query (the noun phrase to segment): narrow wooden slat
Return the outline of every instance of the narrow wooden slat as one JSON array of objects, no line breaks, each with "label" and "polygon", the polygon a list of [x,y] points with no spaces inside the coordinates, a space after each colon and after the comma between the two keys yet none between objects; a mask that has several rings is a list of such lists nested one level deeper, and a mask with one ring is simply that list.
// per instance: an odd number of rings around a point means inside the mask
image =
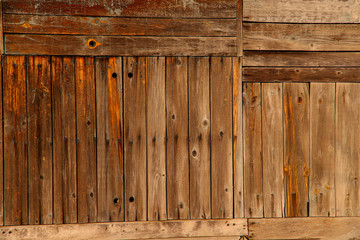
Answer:
[{"label": "narrow wooden slat", "polygon": [[122,58],[112,57],[108,58],[96,58],[96,111],[97,133],[97,181],[98,203],[98,215],[97,222],[114,221],[124,221],[124,205],[123,162],[123,119],[122,115],[123,109],[122,93],[123,89],[122,84]]},{"label": "narrow wooden slat", "polygon": [[244,185],[243,187],[244,179],[244,169],[243,146],[243,132],[242,125],[243,127],[242,110],[243,99],[242,94],[242,58],[238,57],[232,59],[233,63],[233,127],[233,154],[234,190],[234,217],[239,218],[244,217]]},{"label": "narrow wooden slat", "polygon": [[146,72],[146,57],[123,57],[124,95],[124,144],[124,151],[125,171],[124,175],[125,181],[125,221],[143,221],[147,220],[147,184],[146,139],[146,94],[145,90]]},{"label": "narrow wooden slat", "polygon": [[[55,36],[51,35],[5,34],[5,54],[12,54],[65,55],[98,55],[104,56],[108,55],[135,56],[143,55],[150,56],[206,56],[210,55],[219,56],[236,56],[236,37],[145,37],[129,36],[125,37],[115,36],[89,36],[59,35]],[[92,39],[96,40],[96,46],[92,46]]]},{"label": "narrow wooden slat", "polygon": [[0,0],[0,54],[3,54],[4,52],[4,43],[3,28],[4,30],[3,17],[4,19],[3,15],[2,0]]},{"label": "narrow wooden slat", "polygon": [[360,82],[360,68],[300,68],[271,68],[267,67],[263,68],[257,67],[246,67],[243,71],[243,81],[246,82]]},{"label": "narrow wooden slat", "polygon": [[232,160],[233,155],[232,136],[232,87],[233,81],[232,63],[231,58],[226,58],[221,57],[217,58],[211,58],[210,79],[211,99],[210,97],[211,113],[211,168],[212,212],[212,218],[229,218],[233,217],[233,164]]},{"label": "narrow wooden slat", "polygon": [[262,177],[263,172],[261,141],[262,143],[261,134],[262,129],[261,122],[261,83],[245,83],[243,86],[243,130],[244,138],[243,136],[244,152],[244,201],[245,217],[263,217],[263,175]]},{"label": "narrow wooden slat", "polygon": [[359,23],[360,19],[360,0],[348,1],[329,1],[307,0],[292,0],[290,5],[287,0],[244,0],[244,21],[267,22],[281,22],[304,23]]},{"label": "narrow wooden slat", "polygon": [[[1,175],[0,179],[0,226],[4,225],[4,130],[3,126],[5,125],[0,125],[0,177]],[[3,90],[1,90],[0,97],[0,107],[1,111],[0,112],[0,122],[3,123]],[[6,65],[2,63],[5,59],[1,56],[1,62],[2,66],[4,66],[0,68],[0,89],[3,89],[3,67]]]},{"label": "narrow wooden slat", "polygon": [[359,51],[360,47],[358,43],[360,39],[358,33],[360,30],[360,25],[356,24],[286,24],[264,23],[244,23],[244,50],[271,50],[275,51],[279,50],[292,51]]},{"label": "narrow wooden slat", "polygon": [[204,219],[211,218],[211,213],[210,164],[210,99],[209,64],[209,58],[191,57],[189,59],[189,114],[189,140],[190,162],[190,214],[192,219]]},{"label": "narrow wooden slat", "polygon": [[237,23],[236,21],[237,29],[237,56],[243,56],[243,0],[237,0]]},{"label": "narrow wooden slat", "polygon": [[310,216],[335,216],[335,143],[335,83],[310,83],[310,149],[311,153],[310,158],[310,187],[309,192]]},{"label": "narrow wooden slat", "polygon": [[358,183],[360,175],[359,146],[360,139],[359,135],[360,127],[359,123],[360,111],[359,107],[360,99],[360,85],[353,83],[338,83],[336,86],[336,148],[335,173],[336,205],[336,216],[360,216],[359,198],[360,194],[360,189]]},{"label": "narrow wooden slat", "polygon": [[285,186],[285,213],[286,217],[308,216],[308,190],[309,176],[310,172],[309,165],[310,150],[309,137],[310,132],[309,111],[309,86],[305,83],[284,83],[283,88],[284,127],[284,158]]},{"label": "narrow wooden slat", "polygon": [[283,153],[284,152],[283,139],[283,126],[282,122],[283,120],[282,83],[264,83],[262,86],[262,142],[263,164],[263,185],[264,207],[264,218],[273,217],[284,217],[284,206],[285,202],[284,195]]},{"label": "narrow wooden slat", "polygon": [[74,58],[60,57],[52,57],[51,75],[52,81],[52,97],[53,119],[53,175],[54,207],[53,223],[59,224],[62,223],[77,223],[77,208],[76,157],[76,118],[75,95],[75,74]]},{"label": "narrow wooden slat", "polygon": [[29,224],[51,224],[53,221],[52,214],[53,216],[52,167],[53,160],[52,155],[52,133],[51,88],[51,64],[50,57],[43,57],[39,56],[33,57],[29,56],[27,63],[27,100],[28,122],[28,155],[29,177]]},{"label": "narrow wooden slat", "polygon": [[95,83],[94,60],[93,58],[76,57],[75,62],[76,94],[76,105],[77,147],[76,151],[77,161],[77,173],[78,195],[78,222],[80,223],[95,222],[97,218],[97,188],[96,137],[96,122],[95,99]]},{"label": "narrow wooden slat", "polygon": [[26,14],[49,15],[58,15],[101,16],[133,17],[186,18],[236,18],[236,0],[219,0],[215,1],[211,0],[196,0],[189,2],[185,1],[169,0],[165,2],[161,0],[146,1],[144,0],[138,0],[127,2],[119,1],[111,1],[111,3],[107,0],[94,0],[90,2],[84,1],[80,1],[70,2],[66,0],[39,0],[35,2],[31,0],[13,1],[15,0],[3,0],[4,13]]},{"label": "narrow wooden slat", "polygon": [[146,99],[147,131],[147,171],[148,183],[147,187],[148,195],[148,220],[165,220],[167,216],[166,189],[166,129],[165,82],[165,57],[148,57],[146,60],[147,75],[146,82]]},{"label": "narrow wooden slat", "polygon": [[191,36],[237,36],[236,24],[236,20],[232,19],[164,19],[142,18],[92,17],[60,16],[15,15],[14,14],[6,14],[4,17],[4,33],[48,34],[64,34],[87,35],[139,36],[182,36],[186,37]]},{"label": "narrow wooden slat", "polygon": [[244,51],[244,60],[243,65],[247,67],[248,66],[268,66],[279,67],[283,66],[288,67],[296,66],[319,67],[358,67],[360,64],[360,52],[278,52],[256,51]]},{"label": "narrow wooden slat", "polygon": [[166,156],[167,180],[167,205],[168,219],[188,219],[190,214],[189,209],[189,155],[188,126],[188,59],[185,57],[170,57],[166,59],[166,90],[167,134],[167,152]]},{"label": "narrow wooden slat", "polygon": [[28,187],[27,138],[27,132],[26,99],[27,94],[26,81],[26,65],[24,56],[6,56],[4,64],[3,83],[3,90],[4,130],[4,216],[4,225],[20,225],[29,223],[28,212]]}]

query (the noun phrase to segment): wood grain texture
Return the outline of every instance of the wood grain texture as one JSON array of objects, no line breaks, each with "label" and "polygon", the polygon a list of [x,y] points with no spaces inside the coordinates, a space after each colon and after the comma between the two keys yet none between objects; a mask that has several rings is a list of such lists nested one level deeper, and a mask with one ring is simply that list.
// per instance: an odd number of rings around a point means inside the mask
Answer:
[{"label": "wood grain texture", "polygon": [[4,45],[3,28],[4,28],[3,25],[4,25],[3,22],[3,17],[4,19],[3,15],[2,0],[0,0],[0,54],[4,54]]},{"label": "wood grain texture", "polygon": [[284,159],[285,189],[285,213],[286,217],[291,217],[308,216],[308,189],[310,169],[309,170],[310,146],[309,141],[310,141],[309,102],[309,86],[305,83],[284,83],[283,88],[284,127]]},{"label": "wood grain texture", "polygon": [[96,222],[97,216],[97,170],[96,147],[96,124],[95,81],[95,73],[94,58],[76,57],[75,62],[76,94],[76,106],[77,146],[76,150],[77,162],[77,174],[78,196],[78,223]]},{"label": "wood grain texture", "polygon": [[44,57],[38,56],[34,57],[30,56],[27,59],[27,104],[28,126],[28,149],[29,183],[29,224],[51,224],[53,221],[53,194],[52,187],[53,183],[52,168],[53,161],[52,152],[52,134],[51,87],[51,64],[50,57]]},{"label": "wood grain texture", "polygon": [[190,218],[189,195],[189,159],[188,104],[188,58],[184,57],[170,57],[166,59],[166,92],[167,146],[166,163],[167,179],[167,207],[168,219],[186,219]]},{"label": "wood grain texture", "polygon": [[[1,125],[0,128],[0,176],[3,176],[1,177],[0,178],[0,226],[4,225],[4,125]],[[4,119],[3,116],[4,116],[3,111],[3,91],[1,90],[0,98],[0,110],[1,108],[0,115],[0,120],[3,124]],[[2,67],[0,69],[0,90],[3,86],[3,67]],[[1,59],[1,63],[4,67],[3,61],[5,60],[2,56]]]},{"label": "wood grain texture", "polygon": [[145,87],[146,77],[146,57],[124,57],[123,59],[124,99],[124,157],[124,167],[125,171],[124,175],[125,181],[125,221],[143,221],[147,220],[147,169],[146,146],[146,91]]},{"label": "wood grain texture", "polygon": [[51,75],[52,83],[53,137],[53,189],[54,193],[53,218],[53,223],[57,224],[68,223],[77,223],[77,190],[76,145],[76,129],[75,74],[74,58],[70,57],[52,57]]},{"label": "wood grain texture", "polygon": [[360,203],[359,198],[360,194],[359,181],[358,181],[360,173],[359,148],[358,146],[360,141],[359,135],[357,134],[360,130],[360,126],[358,120],[360,116],[359,104],[360,98],[360,85],[353,83],[338,83],[336,86],[336,138],[335,183],[336,193],[336,216],[360,216]]},{"label": "wood grain texture", "polygon": [[148,57],[146,60],[147,75],[146,82],[146,96],[147,130],[147,159],[148,167],[147,171],[148,183],[148,220],[166,220],[167,216],[166,183],[167,176],[166,175],[166,117],[165,74],[165,57]]},{"label": "wood grain texture", "polygon": [[[119,36],[92,36],[58,35],[56,37],[52,35],[14,34],[5,34],[5,54],[12,54],[63,55],[79,55],[102,56],[195,56],[236,56],[236,37],[149,37],[127,36],[123,37]],[[96,45],[92,48],[89,44],[92,39],[96,41]]]},{"label": "wood grain texture", "polygon": [[243,56],[243,0],[237,0],[237,19],[236,23],[237,31],[237,56]]},{"label": "wood grain texture", "polygon": [[233,218],[233,172],[232,125],[232,81],[233,79],[232,64],[231,58],[226,58],[220,57],[218,58],[213,58],[209,61],[211,65],[210,70],[211,122],[211,166],[212,210],[212,218]]},{"label": "wood grain texture", "polygon": [[210,103],[209,58],[189,57],[189,64],[189,139],[190,163],[190,214],[192,219],[206,219],[211,218],[211,197],[210,158],[210,148],[211,144],[210,131]]},{"label": "wood grain texture", "polygon": [[27,97],[26,78],[26,64],[24,56],[6,56],[4,64],[3,81],[3,96],[4,126],[4,215],[4,225],[14,225],[29,224],[28,207],[28,186],[27,182],[28,176],[27,137],[26,95]]},{"label": "wood grain texture", "polygon": [[360,47],[358,43],[360,39],[358,33],[360,30],[360,25],[356,24],[286,24],[264,23],[244,23],[244,50],[248,50],[297,51],[359,51]]},{"label": "wood grain texture", "polygon": [[310,184],[309,192],[310,216],[335,216],[335,131],[335,83],[310,83],[310,140],[310,176],[309,180]]},{"label": "wood grain texture", "polygon": [[266,22],[316,23],[360,23],[360,0],[348,1],[329,1],[307,0],[292,0],[290,5],[287,0],[244,0],[244,21]]},{"label": "wood grain texture", "polygon": [[245,83],[243,86],[243,121],[244,167],[244,198],[245,218],[256,218],[263,217],[263,173],[262,144],[261,133],[262,129],[261,122],[261,83]]},{"label": "wood grain texture", "polygon": [[232,19],[173,19],[135,18],[101,17],[54,16],[22,15],[7,14],[4,17],[4,33],[11,33],[38,34],[64,34],[87,35],[101,35],[124,36],[182,36],[186,37],[191,36],[237,36],[236,20]]},{"label": "wood grain texture", "polygon": [[243,81],[246,82],[312,82],[322,82],[326,83],[341,82],[360,82],[359,73],[360,75],[360,68],[343,68],[339,67],[333,68],[306,68],[298,67],[294,68],[252,67],[244,67],[243,74]]},{"label": "wood grain texture", "polygon": [[124,221],[124,193],[123,170],[123,118],[122,114],[123,110],[123,105],[122,66],[122,58],[111,57],[107,58],[96,58],[96,108],[97,130],[97,169],[98,215],[97,222],[116,221]]},{"label": "wood grain texture", "polygon": [[3,0],[4,13],[26,14],[47,15],[58,15],[99,16],[134,17],[147,17],[170,18],[236,18],[236,0],[200,0],[188,1],[184,0],[180,1],[174,0],[170,0],[165,2],[161,0],[148,1],[144,0],[125,1],[93,0],[91,2],[85,1],[80,1],[70,2],[66,0],[39,0],[35,2],[31,0],[13,1],[15,0]]},{"label": "wood grain texture", "polygon": [[283,88],[281,83],[262,83],[262,97],[261,95],[262,102],[262,143],[263,165],[263,187],[264,209],[264,218],[275,217],[283,217],[285,204],[284,193],[284,176],[283,172],[284,166],[283,155],[284,151],[283,134],[283,109],[282,92]]}]

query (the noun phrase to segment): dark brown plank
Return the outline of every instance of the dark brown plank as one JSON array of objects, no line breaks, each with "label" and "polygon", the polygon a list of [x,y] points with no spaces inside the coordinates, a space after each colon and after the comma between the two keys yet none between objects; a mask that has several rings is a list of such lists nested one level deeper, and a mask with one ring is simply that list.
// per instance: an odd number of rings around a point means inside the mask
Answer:
[{"label": "dark brown plank", "polygon": [[166,59],[166,96],[167,128],[167,152],[166,156],[167,166],[167,207],[168,219],[187,219],[190,217],[189,206],[189,152],[188,129],[188,59],[185,57],[170,57]]},{"label": "dark brown plank", "polygon": [[4,43],[3,28],[4,28],[3,25],[4,25],[3,22],[3,17],[4,19],[3,15],[2,0],[0,0],[0,54],[4,54]]},{"label": "dark brown plank", "polygon": [[146,94],[145,90],[146,68],[146,57],[123,57],[124,95],[124,128],[125,132],[124,141],[124,153],[125,171],[124,175],[125,181],[125,221],[143,221],[147,220],[147,177],[146,144]]},{"label": "dark brown plank", "polygon": [[4,17],[4,33],[11,33],[40,34],[64,34],[87,35],[101,35],[124,36],[182,36],[186,37],[191,36],[224,36],[228,37],[237,35],[236,24],[236,20],[232,19],[164,19],[142,18],[92,17],[60,16],[47,16],[25,15],[6,14]]},{"label": "dark brown plank", "polygon": [[28,212],[28,189],[27,138],[27,131],[26,98],[27,94],[26,83],[26,68],[24,56],[6,56],[4,64],[3,83],[3,90],[4,130],[4,216],[4,225],[20,225],[29,223]]},{"label": "dark brown plank", "polygon": [[52,81],[52,97],[53,119],[53,171],[54,211],[53,222],[57,224],[66,223],[77,223],[77,179],[76,174],[77,170],[76,165],[76,118],[75,95],[75,89],[74,58],[63,57],[52,57],[51,75]]},{"label": "dark brown plank", "polygon": [[257,67],[246,67],[243,71],[243,81],[246,82],[360,82],[360,68],[294,68],[271,68],[267,67],[263,68]]},{"label": "dark brown plank", "polygon": [[189,64],[189,139],[190,163],[190,209],[191,219],[206,219],[211,218],[211,210],[210,159],[210,147],[211,143],[210,132],[210,103],[209,58],[189,57]]},{"label": "dark brown plank", "polygon": [[236,37],[145,37],[129,36],[125,37],[115,36],[79,36],[59,35],[55,37],[50,35],[5,34],[5,54],[11,54],[66,55],[101,55],[142,56],[206,56],[210,55],[219,56],[236,56]]},{"label": "dark brown plank", "polygon": [[116,221],[124,221],[124,201],[123,196],[124,192],[123,175],[123,119],[122,115],[123,111],[122,65],[122,58],[112,57],[108,58],[96,58],[96,111],[97,133],[97,169],[98,215],[97,222]]},{"label": "dark brown plank", "polygon": [[359,34],[360,28],[360,24],[286,24],[264,23],[244,23],[244,50],[269,50],[276,51],[280,50],[285,51],[360,51],[360,46],[358,43],[360,40]]},{"label": "dark brown plank", "polygon": [[76,57],[75,62],[76,95],[76,122],[77,146],[76,150],[77,166],[78,201],[78,223],[95,222],[97,217],[97,176],[96,145],[96,122],[95,99],[95,87],[94,58],[85,57]]},{"label": "dark brown plank", "polygon": [[284,124],[284,164],[285,186],[285,213],[286,217],[291,217],[308,216],[308,188],[310,169],[309,170],[310,146],[309,142],[310,140],[309,99],[309,87],[307,83],[283,83],[283,90]]},{"label": "dark brown plank", "polygon": [[35,2],[31,0],[13,1],[15,0],[3,0],[4,13],[26,14],[49,15],[58,15],[101,16],[134,17],[189,18],[236,18],[236,0],[203,0],[185,1],[169,0],[165,2],[161,0],[157,0],[149,1],[145,0],[123,1],[95,0],[90,2],[84,1],[50,0],[39,0]]},{"label": "dark brown plank", "polygon": [[53,213],[52,168],[53,159],[52,156],[52,134],[51,87],[51,64],[50,57],[45,57],[37,56],[35,57],[29,56],[27,60],[27,79],[28,83],[27,88],[28,133],[28,150],[29,182],[29,224],[50,224],[54,221],[52,217]]},{"label": "dark brown plank", "polygon": [[[0,124],[0,177],[1,175],[0,179],[0,226],[4,225],[4,150],[4,130],[3,125],[1,126]],[[3,122],[3,91],[1,91],[0,98],[0,110],[1,108],[0,115],[0,122],[4,123]],[[0,89],[3,89],[3,67],[1,67],[0,70]],[[2,56],[1,59],[0,57],[2,66],[6,66],[2,64],[4,60]]]}]

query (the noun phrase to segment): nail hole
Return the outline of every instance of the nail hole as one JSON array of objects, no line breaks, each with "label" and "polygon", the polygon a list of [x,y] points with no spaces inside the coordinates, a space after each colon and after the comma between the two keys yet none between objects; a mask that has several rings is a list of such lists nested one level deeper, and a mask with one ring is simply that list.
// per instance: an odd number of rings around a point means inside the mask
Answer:
[{"label": "nail hole", "polygon": [[40,175],[40,178],[41,180],[45,178],[44,177],[43,175]]},{"label": "nail hole", "polygon": [[173,114],[172,117],[173,120],[175,120],[175,114]]},{"label": "nail hole", "polygon": [[89,46],[93,48],[94,47],[96,46],[96,42],[94,40],[90,40],[89,42]]},{"label": "nail hole", "polygon": [[223,137],[224,136],[224,132],[222,131],[220,131],[220,136]]},{"label": "nail hole", "polygon": [[129,202],[134,202],[134,197],[130,197],[129,200]]},{"label": "nail hole", "polygon": [[91,192],[90,195],[91,199],[94,195],[93,192]]},{"label": "nail hole", "polygon": [[208,121],[207,120],[203,120],[202,124],[203,126],[207,126],[208,125]]},{"label": "nail hole", "polygon": [[118,198],[114,198],[114,204],[116,204],[120,201],[119,200]]},{"label": "nail hole", "polygon": [[196,150],[193,150],[192,152],[192,156],[195,157],[197,156],[197,154]]},{"label": "nail hole", "polygon": [[302,98],[300,97],[298,97],[298,104],[301,104],[302,102]]},{"label": "nail hole", "polygon": [[128,73],[128,77],[131,78],[133,77],[133,73],[129,72],[131,73]]},{"label": "nail hole", "polygon": [[112,77],[115,78],[117,78],[117,73],[113,72],[115,73],[112,73]]},{"label": "nail hole", "polygon": [[87,122],[87,125],[90,125],[91,123],[91,121],[89,119]]}]

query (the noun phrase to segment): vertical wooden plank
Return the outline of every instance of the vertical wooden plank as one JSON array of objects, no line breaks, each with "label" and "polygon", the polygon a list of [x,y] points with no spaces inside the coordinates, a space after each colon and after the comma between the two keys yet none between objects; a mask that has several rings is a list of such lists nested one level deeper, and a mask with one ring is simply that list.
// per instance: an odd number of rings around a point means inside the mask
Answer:
[{"label": "vertical wooden plank", "polygon": [[77,145],[76,149],[77,169],[78,197],[78,223],[96,222],[97,216],[97,195],[96,146],[96,142],[95,93],[94,58],[88,57],[76,57],[75,62],[76,95],[76,117]]},{"label": "vertical wooden plank", "polygon": [[167,203],[168,219],[189,219],[189,161],[188,138],[188,85],[187,81],[188,67],[188,59],[185,57],[168,57],[166,63],[166,98],[167,120],[167,177]]},{"label": "vertical wooden plank", "polygon": [[310,100],[310,170],[310,185],[309,192],[310,216],[335,216],[335,164],[335,83],[311,83]]},{"label": "vertical wooden plank", "polygon": [[28,144],[29,178],[29,224],[52,224],[53,205],[52,178],[52,139],[51,106],[51,84],[50,57],[37,56],[35,57],[29,56],[27,64],[28,69],[27,74],[28,84],[27,88],[28,122]]},{"label": "vertical wooden plank", "polygon": [[146,70],[146,57],[124,57],[123,62],[124,70],[123,74],[124,78],[124,124],[125,134],[124,139],[125,147],[124,151],[125,171],[125,216],[125,221],[143,221],[147,220],[147,193],[146,142],[146,96],[145,92]]},{"label": "vertical wooden plank", "polygon": [[20,225],[29,223],[28,214],[28,196],[27,141],[26,88],[26,79],[25,56],[5,56],[5,67],[3,83],[4,115],[4,191],[4,195],[5,225]]},{"label": "vertical wooden plank", "polygon": [[261,83],[247,83],[243,85],[243,123],[244,145],[244,199],[245,217],[248,218],[263,217],[263,183],[262,144],[261,133],[262,129],[261,122]]},{"label": "vertical wooden plank", "polygon": [[98,222],[113,221],[124,221],[124,205],[123,192],[124,188],[123,181],[123,146],[122,141],[123,129],[123,119],[122,115],[123,109],[122,102],[122,59],[119,57],[113,57],[109,58],[96,58],[96,107],[97,111],[96,115],[97,121],[97,163],[98,189]]},{"label": "vertical wooden plank", "polygon": [[283,88],[284,121],[284,155],[285,161],[284,166],[286,191],[285,189],[286,202],[285,213],[286,217],[308,216],[308,197],[309,163],[310,152],[309,151],[309,135],[310,131],[309,112],[309,87],[307,83],[284,83]]},{"label": "vertical wooden plank", "polygon": [[211,218],[211,212],[210,161],[210,145],[211,141],[210,136],[210,98],[209,65],[209,57],[190,57],[189,60],[189,115],[189,140],[190,162],[190,213],[191,219],[207,219]]},{"label": "vertical wooden plank", "polygon": [[167,218],[166,205],[166,142],[166,123],[165,100],[165,57],[149,57],[146,59],[147,63],[146,95],[147,107],[147,140],[148,176],[148,220],[164,220]]},{"label": "vertical wooden plank", "polygon": [[54,181],[53,185],[54,193],[54,211],[53,222],[58,224],[61,223],[77,223],[77,194],[76,171],[76,123],[75,100],[75,87],[74,64],[74,58],[70,57],[52,57],[52,95],[53,117],[53,177]]},{"label": "vertical wooden plank", "polygon": [[360,101],[360,83],[336,83],[336,152],[335,169],[336,209],[336,216],[360,216],[360,208],[359,204],[360,194],[359,180],[360,174],[360,163],[359,159],[360,151],[359,147],[360,137],[359,133],[360,129],[359,118],[360,120],[360,111],[359,107]]},{"label": "vertical wooden plank", "polygon": [[243,146],[243,139],[242,124],[243,124],[242,113],[242,58],[238,57],[235,57],[232,59],[233,63],[233,148],[234,188],[234,218],[244,218],[244,197],[243,193],[244,171]]},{"label": "vertical wooden plank", "polygon": [[264,208],[264,218],[273,217],[284,217],[284,187],[283,180],[284,182],[283,169],[284,169],[283,162],[283,132],[282,87],[282,83],[262,83],[262,145],[263,159],[263,186]]},{"label": "vertical wooden plank", "polygon": [[3,32],[3,17],[2,4],[2,0],[0,0],[0,54],[4,54],[4,43],[3,39],[4,41]]},{"label": "vertical wooden plank", "polygon": [[237,0],[237,15],[236,13],[237,19],[237,56],[243,56],[243,0]]},{"label": "vertical wooden plank", "polygon": [[7,65],[3,64],[4,59],[2,56],[0,57],[1,65],[0,72],[0,123],[0,226],[5,224],[4,223],[4,160],[3,156],[4,142],[4,137],[3,132],[4,134],[3,127],[3,67]]},{"label": "vertical wooden plank", "polygon": [[213,57],[211,60],[210,76],[211,92],[211,138],[212,142],[211,149],[211,172],[212,194],[212,218],[233,218],[233,176],[232,147],[232,80],[233,76],[232,67],[232,59],[228,57]]}]

